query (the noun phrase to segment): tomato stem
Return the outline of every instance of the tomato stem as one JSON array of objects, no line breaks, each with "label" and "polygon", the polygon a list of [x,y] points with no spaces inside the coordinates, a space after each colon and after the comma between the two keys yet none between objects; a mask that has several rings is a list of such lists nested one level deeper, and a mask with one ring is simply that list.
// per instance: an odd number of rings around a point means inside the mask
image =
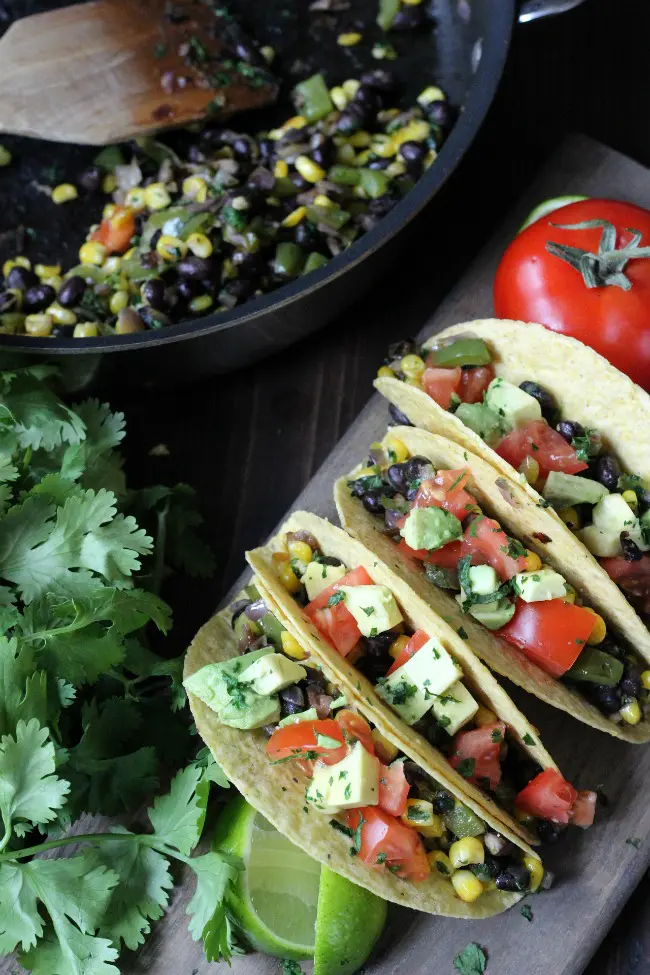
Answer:
[{"label": "tomato stem", "polygon": [[546,249],[548,253],[564,261],[581,273],[586,287],[590,289],[598,287],[614,286],[626,291],[632,290],[632,283],[624,273],[628,260],[650,258],[650,247],[639,247],[643,234],[637,230],[629,229],[625,231],[633,236],[626,246],[617,249],[616,244],[617,230],[611,222],[603,220],[590,220],[579,223],[567,225],[550,224],[558,229],[575,230],[585,230],[603,228],[597,254],[580,248],[551,241],[546,242]]}]

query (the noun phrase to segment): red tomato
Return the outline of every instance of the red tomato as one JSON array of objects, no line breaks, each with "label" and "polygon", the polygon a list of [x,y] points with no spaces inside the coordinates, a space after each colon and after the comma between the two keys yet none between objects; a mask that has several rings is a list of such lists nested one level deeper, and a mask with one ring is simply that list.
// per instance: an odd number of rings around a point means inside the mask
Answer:
[{"label": "red tomato", "polygon": [[371,728],[367,721],[359,714],[347,709],[342,709],[337,713],[336,720],[343,729],[344,738],[348,745],[353,745],[356,741],[360,741],[365,749],[370,753],[374,755],[374,743],[372,736]]},{"label": "red tomato", "polygon": [[437,404],[447,411],[450,407],[452,394],[458,392],[461,378],[461,368],[427,367],[422,376],[422,384],[425,391]]},{"label": "red tomato", "polygon": [[423,630],[417,630],[411,637],[406,645],[387,672],[387,676],[391,674],[405,663],[423,646],[429,641],[429,637]]},{"label": "red tomato", "polygon": [[622,557],[604,558],[599,561],[608,574],[621,588],[639,612],[650,614],[650,556],[644,556],[639,560],[630,562]]},{"label": "red tomato", "polygon": [[588,464],[578,459],[575,449],[556,431],[550,427],[544,419],[531,422],[509,433],[496,447],[496,452],[518,470],[526,457],[530,456],[538,463],[541,477],[545,477],[551,470],[571,474],[576,474],[588,468]]},{"label": "red tomato", "polygon": [[362,566],[350,571],[339,580],[320,593],[316,598],[309,602],[305,609],[306,614],[311,617],[316,610],[326,607],[331,596],[342,586],[346,586],[350,587],[364,585],[373,585],[373,580]]},{"label": "red tomato", "polygon": [[555,331],[572,336],[591,346],[646,389],[650,386],[650,260],[634,259],[625,264],[624,273],[633,286],[627,291],[615,285],[587,288],[580,271],[547,250],[549,242],[577,247],[596,254],[603,230],[599,227],[584,230],[562,229],[558,225],[572,225],[593,220],[606,220],[616,227],[616,249],[629,245],[633,231],[637,230],[643,235],[638,247],[650,246],[650,211],[626,203],[608,200],[590,199],[568,205],[541,218],[519,234],[508,247],[497,270],[494,286],[494,306],[497,317],[540,323]]},{"label": "red tomato", "polygon": [[497,631],[499,635],[518,648],[530,659],[551,675],[560,677],[575,663],[593,627],[593,615],[583,608],[557,599],[540,602],[526,603],[518,598],[515,614],[507,624]]},{"label": "red tomato", "polygon": [[504,740],[506,727],[502,721],[468,731],[459,733],[453,741],[453,751],[449,760],[452,766],[457,769],[463,760],[474,760],[473,774],[468,777],[469,781],[483,788],[494,790],[501,780],[502,772],[499,759],[501,745]]},{"label": "red tomato", "polygon": [[432,553],[426,549],[415,550],[410,547],[402,537],[398,543],[398,547],[403,553],[412,558],[419,560],[426,560]]},{"label": "red tomato", "polygon": [[350,810],[345,814],[346,825],[354,831],[358,828],[362,817],[364,821],[361,827],[361,838],[359,856],[364,863],[382,870],[394,867],[397,876],[417,882],[424,881],[429,876],[430,870],[422,840],[416,831],[404,825],[397,819],[375,806],[369,806]]},{"label": "red tomato", "polygon": [[526,555],[513,556],[508,554],[511,543],[496,520],[481,516],[474,519],[465,530],[461,545],[462,555],[472,554],[472,564],[481,564],[482,555],[495,570],[502,581],[506,581],[518,573],[526,570]]},{"label": "red tomato", "polygon": [[515,802],[516,807],[522,811],[538,818],[566,825],[569,821],[569,814],[578,796],[577,790],[555,769],[549,768],[540,773],[526,785],[516,797]]},{"label": "red tomato", "polygon": [[483,402],[483,397],[490,383],[495,376],[494,367],[490,364],[485,366],[469,367],[464,367],[462,370],[460,385],[458,392],[462,401],[471,404]]},{"label": "red tomato", "polygon": [[[347,752],[342,726],[338,722],[332,719],[299,722],[277,728],[266,744],[266,754],[272,761],[285,760],[289,758],[306,758],[309,752],[316,755],[326,764],[331,765],[343,760]],[[336,740],[342,744],[340,748],[329,747],[324,744],[318,744],[317,738],[319,735]]]},{"label": "red tomato", "polygon": [[593,791],[585,790],[579,791],[576,799],[570,811],[570,822],[575,825],[584,828],[590,827],[593,823],[595,816],[597,800],[597,793]]},{"label": "red tomato", "polygon": [[420,486],[412,506],[416,508],[429,507],[440,507],[454,515],[462,521],[467,517],[470,510],[476,507],[476,503],[474,499],[464,488],[470,472],[464,468],[457,470],[443,470],[438,472],[434,478],[423,481]]},{"label": "red tomato", "polygon": [[127,207],[117,206],[111,217],[103,220],[97,230],[93,232],[90,239],[104,244],[108,249],[110,253],[124,253],[129,247],[131,239],[135,233],[135,212]]},{"label": "red tomato", "polygon": [[453,541],[448,543],[441,548],[427,553],[426,561],[443,568],[455,569],[459,560],[462,555],[462,541]]},{"label": "red tomato", "polygon": [[404,762],[398,760],[388,766],[380,763],[379,776],[379,792],[378,805],[385,812],[397,817],[401,816],[405,811],[410,787],[404,772]]},{"label": "red tomato", "polygon": [[326,607],[315,611],[312,616],[312,620],[317,628],[325,638],[337,651],[344,658],[356,646],[361,636],[361,632],[353,616],[342,601],[331,607]]}]

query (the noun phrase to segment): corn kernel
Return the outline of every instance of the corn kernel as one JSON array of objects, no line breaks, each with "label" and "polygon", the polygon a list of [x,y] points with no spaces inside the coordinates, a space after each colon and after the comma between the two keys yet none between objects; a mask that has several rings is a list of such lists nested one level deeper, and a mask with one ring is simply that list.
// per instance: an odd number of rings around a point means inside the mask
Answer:
[{"label": "corn kernel", "polygon": [[30,260],[22,255],[18,255],[12,259],[9,259],[4,262],[2,269],[2,273],[4,277],[7,277],[12,268],[16,266],[21,267],[27,270],[31,270],[32,265]]},{"label": "corn kernel", "polygon": [[286,161],[282,159],[277,160],[274,166],[273,174],[276,179],[281,178],[286,178],[289,173],[289,169],[288,165]]},{"label": "corn kernel", "polygon": [[[373,155],[370,149],[366,149],[356,155],[356,157],[352,161],[355,166],[364,167],[367,165]],[[353,189],[359,189],[362,187],[358,186]]]},{"label": "corn kernel", "polygon": [[187,248],[196,256],[204,259],[211,256],[213,252],[213,245],[209,237],[202,233],[191,233],[187,238]]},{"label": "corn kernel", "polygon": [[73,333],[73,337],[78,338],[83,338],[96,337],[98,334],[98,328],[96,322],[80,322],[75,325]]},{"label": "corn kernel", "polygon": [[285,133],[291,129],[299,129],[304,127],[307,125],[307,121],[303,116],[297,115],[287,120],[280,128],[272,130],[268,133],[269,138],[276,141],[281,138]]},{"label": "corn kernel", "polygon": [[283,630],[281,634],[281,639],[282,649],[285,654],[292,659],[297,660],[303,660],[308,656],[300,644],[287,630]]},{"label": "corn kernel", "polygon": [[165,185],[161,182],[156,182],[147,186],[144,191],[146,205],[151,210],[155,211],[164,209],[170,205],[171,201],[171,197]]},{"label": "corn kernel", "polygon": [[301,589],[301,584],[293,569],[289,560],[281,563],[277,570],[278,577],[286,590],[291,593],[296,593]]},{"label": "corn kernel", "polygon": [[623,499],[624,499],[632,510],[636,513],[638,510],[639,503],[638,502],[638,498],[636,492],[632,490],[625,490],[622,494]]},{"label": "corn kernel", "polygon": [[58,205],[74,200],[78,197],[78,193],[77,189],[73,184],[63,183],[53,188],[51,198],[54,203]]},{"label": "corn kernel", "polygon": [[577,595],[576,590],[566,582],[566,592],[563,601],[570,604],[575,604]]},{"label": "corn kernel", "polygon": [[133,187],[126,193],[125,200],[125,205],[134,210],[139,211],[145,209],[147,202],[146,192],[145,188],[139,187]]},{"label": "corn kernel", "polygon": [[130,307],[125,307],[119,311],[115,325],[115,333],[119,335],[136,333],[144,330],[144,323],[136,310]]},{"label": "corn kernel", "polygon": [[422,375],[426,368],[425,362],[421,357],[414,354],[410,354],[403,357],[400,362],[400,370],[408,377],[418,377]]},{"label": "corn kernel", "polygon": [[389,135],[375,135],[371,148],[374,153],[382,158],[389,158],[395,155],[397,147]]},{"label": "corn kernel", "polygon": [[50,305],[47,309],[47,313],[57,324],[66,325],[74,325],[77,321],[77,317],[71,309],[64,308],[55,302]]},{"label": "corn kernel", "polygon": [[294,165],[299,174],[310,183],[316,183],[326,177],[326,171],[306,155],[298,155],[294,161]]},{"label": "corn kernel", "polygon": [[117,255],[114,255],[107,258],[103,265],[103,270],[106,275],[116,274],[120,269],[122,261],[121,257]]},{"label": "corn kernel", "polygon": [[348,143],[355,148],[366,148],[370,146],[373,138],[370,133],[364,130],[359,130],[349,136]]},{"label": "corn kernel", "polygon": [[117,210],[117,206],[112,202],[107,204],[103,207],[102,214],[102,219],[111,219]]},{"label": "corn kernel", "polygon": [[490,709],[482,705],[480,705],[474,717],[474,722],[478,728],[495,724],[498,720],[497,714]]},{"label": "corn kernel", "polygon": [[420,4],[424,1],[422,0],[402,0],[402,2],[408,5],[412,5],[415,6]]},{"label": "corn kernel", "polygon": [[112,314],[117,315],[129,305],[129,295],[127,291],[123,290],[116,290],[111,296],[109,303],[109,308]]},{"label": "corn kernel", "polygon": [[60,275],[61,271],[61,265],[51,265],[35,264],[34,270],[37,276],[42,280],[46,278],[49,278]]},{"label": "corn kernel", "polygon": [[0,167],[4,167],[9,165],[12,161],[12,154],[4,145],[0,144]]},{"label": "corn kernel", "polygon": [[434,102],[445,100],[445,95],[439,87],[433,86],[429,86],[423,90],[417,98],[417,101],[420,106],[425,107]]},{"label": "corn kernel", "polygon": [[406,174],[406,164],[401,160],[394,160],[385,168],[385,173],[392,178]]},{"label": "corn kernel", "polygon": [[592,645],[596,645],[602,642],[606,635],[607,630],[606,625],[602,617],[592,609],[589,607],[582,607],[593,616],[594,620],[591,632],[587,640],[587,644]]},{"label": "corn kernel", "polygon": [[281,226],[289,228],[297,226],[304,218],[307,214],[307,210],[306,206],[300,206],[289,213],[282,222]]},{"label": "corn kernel", "polygon": [[101,188],[103,193],[108,194],[112,193],[116,190],[117,186],[117,179],[114,173],[107,173],[103,179]]},{"label": "corn kernel", "polygon": [[623,706],[620,710],[621,717],[627,724],[634,725],[638,724],[642,716],[640,707],[637,698],[630,698]]},{"label": "corn kernel", "polygon": [[645,670],[641,673],[640,677],[643,688],[650,691],[650,670]]},{"label": "corn kernel", "polygon": [[424,164],[424,168],[427,169],[433,164],[437,158],[437,152],[431,148],[427,153],[425,157]]},{"label": "corn kernel", "polygon": [[479,879],[471,872],[467,870],[458,870],[452,874],[451,880],[455,891],[459,898],[464,902],[471,903],[477,899],[483,892],[483,888]]},{"label": "corn kernel", "polygon": [[536,857],[528,855],[523,857],[523,864],[528,870],[530,875],[529,888],[530,892],[535,892],[539,887],[544,876],[544,868],[540,860]]},{"label": "corn kernel", "polygon": [[441,818],[434,812],[431,802],[424,800],[408,799],[406,809],[400,818],[404,824],[413,828],[427,838],[438,839],[445,834],[445,827]]},{"label": "corn kernel", "polygon": [[561,519],[571,531],[577,531],[580,527],[580,518],[576,509],[570,506],[558,510],[558,515]]},{"label": "corn kernel", "polygon": [[404,142],[411,141],[425,141],[428,137],[430,133],[430,124],[422,120],[414,119],[391,134],[391,139],[397,150]]},{"label": "corn kernel", "polygon": [[536,483],[540,475],[540,468],[538,462],[531,456],[527,456],[522,462],[518,468],[519,472],[523,477],[524,481],[532,485]]},{"label": "corn kernel", "polygon": [[341,86],[336,86],[329,90],[330,97],[334,105],[339,111],[343,111],[346,107],[349,101],[348,97]]},{"label": "corn kernel", "polygon": [[330,207],[333,205],[332,202],[327,195],[323,194],[317,194],[314,198],[314,205],[322,207]]},{"label": "corn kernel", "polygon": [[542,566],[542,562],[539,556],[535,553],[527,549],[525,560],[526,562],[526,571],[533,572],[538,571]]},{"label": "corn kernel", "polygon": [[408,377],[403,381],[407,384],[419,389],[423,389],[422,381],[420,377]]},{"label": "corn kernel", "polygon": [[102,266],[109,252],[107,247],[103,244],[97,241],[87,241],[80,247],[79,254],[79,259],[82,264],[88,264],[98,266]]},{"label": "corn kernel", "polygon": [[182,184],[182,189],[183,195],[199,203],[205,202],[207,198],[208,188],[206,181],[202,178],[197,176],[190,176],[185,178]]},{"label": "corn kernel", "polygon": [[399,753],[399,749],[380,732],[377,728],[372,730],[371,734],[375,747],[375,752],[377,756],[384,764],[388,764],[396,758]]},{"label": "corn kernel", "polygon": [[336,154],[336,161],[341,164],[346,165],[357,165],[357,157],[354,148],[347,143],[345,143],[337,147]]},{"label": "corn kernel", "polygon": [[156,252],[167,261],[173,261],[178,260],[185,256],[187,249],[187,244],[179,238],[169,235],[164,234],[160,236],[156,245]]},{"label": "corn kernel", "polygon": [[63,278],[59,275],[54,275],[54,276],[41,279],[43,283],[51,287],[58,293],[63,283]]},{"label": "corn kernel", "polygon": [[410,455],[408,448],[404,444],[404,443],[395,437],[388,435],[385,439],[385,445],[388,450],[391,463],[402,463],[408,459]]},{"label": "corn kernel", "polygon": [[311,547],[306,542],[294,539],[292,539],[288,544],[288,552],[291,558],[295,558],[305,563],[312,562],[313,554]]},{"label": "corn kernel", "polygon": [[39,313],[25,316],[24,327],[26,333],[35,337],[47,337],[52,333],[53,322],[52,318],[49,314]]},{"label": "corn kernel", "polygon": [[15,299],[14,304],[14,311],[19,311],[22,309],[24,301],[24,296],[22,290],[15,288],[6,289],[6,294],[11,295]]},{"label": "corn kernel", "polygon": [[443,852],[439,850],[434,850],[427,854],[427,859],[432,870],[435,870],[442,875],[450,878],[454,872],[454,869],[448,856]]},{"label": "corn kernel", "polygon": [[453,842],[449,850],[449,856],[453,866],[457,869],[466,865],[483,863],[485,858],[485,850],[483,844],[477,837],[469,836]]},{"label": "corn kernel", "polygon": [[392,642],[389,647],[389,655],[396,660],[409,642],[409,637],[405,635],[401,635]]},{"label": "corn kernel", "polygon": [[133,246],[122,255],[122,260],[127,261],[131,259],[135,255],[137,247]]},{"label": "corn kernel", "polygon": [[395,378],[395,373],[389,366],[385,365],[379,368],[377,374],[377,378]]},{"label": "corn kernel", "polygon": [[342,87],[345,93],[349,99],[353,99],[357,94],[359,90],[360,86],[360,81],[356,79],[347,79],[342,83]]},{"label": "corn kernel", "polygon": [[199,313],[206,311],[213,305],[213,298],[207,294],[202,294],[192,299],[189,304],[190,310]]}]

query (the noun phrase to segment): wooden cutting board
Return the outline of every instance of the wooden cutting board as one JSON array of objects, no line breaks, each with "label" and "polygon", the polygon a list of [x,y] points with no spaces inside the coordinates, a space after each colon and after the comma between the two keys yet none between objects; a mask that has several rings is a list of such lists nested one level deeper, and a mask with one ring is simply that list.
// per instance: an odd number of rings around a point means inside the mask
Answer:
[{"label": "wooden cutting board", "polygon": [[[566,774],[580,788],[600,787],[610,802],[589,832],[573,829],[558,848],[545,852],[545,864],[556,873],[556,884],[551,891],[526,898],[534,916],[531,924],[516,908],[496,918],[475,922],[438,918],[394,908],[375,960],[364,969],[368,975],[453,975],[453,957],[471,940],[484,946],[489,956],[487,975],[580,975],[650,863],[650,807],[645,786],[650,780],[650,747],[627,745],[589,729],[509,686],[514,698],[541,730],[546,744]],[[648,170],[620,154],[583,137],[571,137],[552,158],[532,187],[424,328],[421,337],[454,323],[491,315],[491,282],[501,252],[532,207],[543,199],[565,194],[615,197],[650,207],[650,175]],[[208,975],[216,970],[227,972],[227,966],[207,965],[199,945],[190,940],[184,913],[192,884],[177,893],[165,919],[157,924],[143,951],[129,961],[123,958],[123,972],[163,975]],[[330,487],[336,477],[350,469],[385,429],[388,413],[385,401],[375,395],[293,505],[335,519]],[[233,975],[280,975],[279,961],[254,954],[233,961]],[[0,974],[15,971],[15,966],[0,963]]]}]

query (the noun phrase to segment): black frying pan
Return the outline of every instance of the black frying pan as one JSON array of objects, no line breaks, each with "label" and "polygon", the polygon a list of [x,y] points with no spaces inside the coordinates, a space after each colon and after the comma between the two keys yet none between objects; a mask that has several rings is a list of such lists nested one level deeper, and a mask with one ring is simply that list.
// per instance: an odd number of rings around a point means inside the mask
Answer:
[{"label": "black frying pan", "polygon": [[[397,234],[432,200],[471,144],[492,102],[504,65],[518,5],[517,0],[429,0],[435,17],[435,29],[389,35],[402,57],[389,65],[401,82],[403,104],[411,104],[421,89],[431,82],[441,85],[460,112],[456,123],[437,160],[408,195],[371,231],[322,269],[262,297],[255,298],[227,313],[217,313],[152,332],[94,339],[36,339],[23,336],[1,336],[1,352],[75,357],[74,369],[79,387],[109,380],[111,372],[123,383],[134,380],[140,387],[147,376],[153,386],[231,370],[284,347],[325,325],[372,284],[388,260]],[[237,0],[231,5],[241,22],[260,43],[272,45],[278,54],[273,68],[286,80],[279,105],[272,111],[282,118],[292,113],[288,94],[295,81],[321,70],[331,85],[379,64],[369,56],[373,41],[382,38],[378,28],[368,26],[360,46],[344,49],[336,44],[337,32],[354,18],[374,26],[378,0],[351,0],[349,11],[335,15],[309,13],[307,0]],[[81,199],[57,208],[38,191],[37,183],[71,181],[91,160],[97,150],[21,139],[2,139],[15,156],[15,164],[0,171],[0,234],[21,224],[33,228],[24,248],[31,259],[52,262],[61,259],[65,268],[74,264],[88,225],[96,222],[101,202]],[[60,6],[60,0],[13,0],[3,6],[0,0],[0,34],[13,18]],[[522,21],[573,7],[582,0],[527,0],[518,12]],[[0,260],[15,254],[15,241],[6,237],[0,245]],[[269,122],[248,116],[236,123],[254,130]]]}]

